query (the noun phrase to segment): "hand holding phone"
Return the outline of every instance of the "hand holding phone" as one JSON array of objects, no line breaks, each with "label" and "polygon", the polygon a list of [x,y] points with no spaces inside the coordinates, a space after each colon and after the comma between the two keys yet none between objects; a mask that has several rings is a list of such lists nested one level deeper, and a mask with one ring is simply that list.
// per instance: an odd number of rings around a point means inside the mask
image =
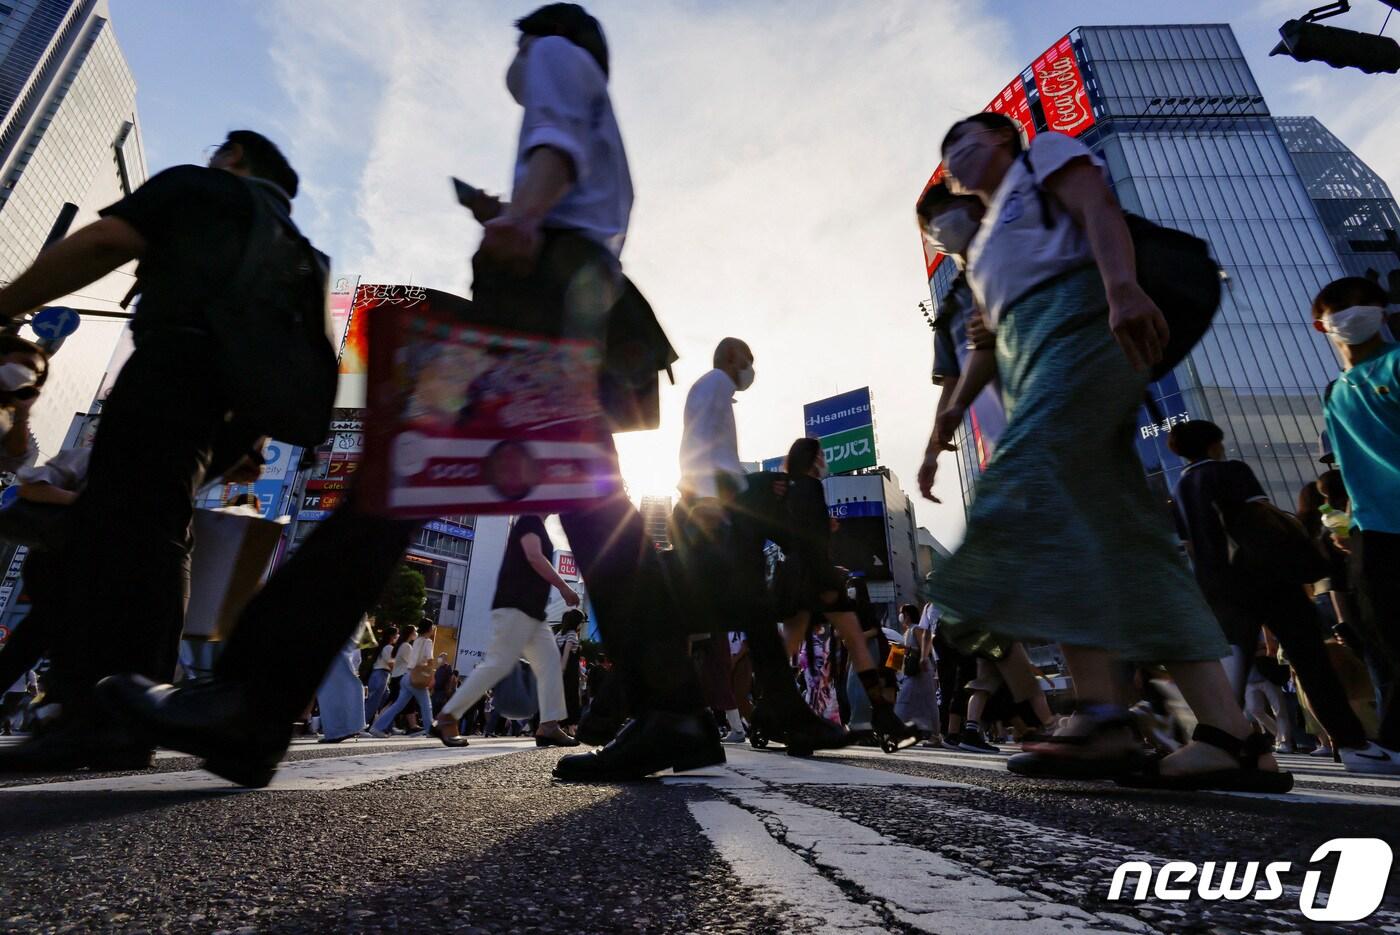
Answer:
[{"label": "hand holding phone", "polygon": [[458,202],[470,210],[477,221],[483,224],[502,214],[504,206],[500,199],[453,176],[452,181]]}]

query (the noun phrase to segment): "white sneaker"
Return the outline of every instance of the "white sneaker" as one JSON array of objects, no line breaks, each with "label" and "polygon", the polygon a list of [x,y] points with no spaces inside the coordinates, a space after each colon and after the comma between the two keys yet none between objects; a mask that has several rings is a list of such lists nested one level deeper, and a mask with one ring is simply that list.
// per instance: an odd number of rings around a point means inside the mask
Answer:
[{"label": "white sneaker", "polygon": [[1345,769],[1349,772],[1365,774],[1400,775],[1400,751],[1390,750],[1371,741],[1365,748],[1340,749],[1340,755]]},{"label": "white sneaker", "polygon": [[727,744],[741,744],[745,742],[746,738],[745,732],[741,730],[732,730],[721,739],[721,742]]},{"label": "white sneaker", "polygon": [[1323,745],[1319,745],[1306,755],[1319,758],[1325,757],[1330,759],[1333,755],[1333,751],[1329,746]]}]

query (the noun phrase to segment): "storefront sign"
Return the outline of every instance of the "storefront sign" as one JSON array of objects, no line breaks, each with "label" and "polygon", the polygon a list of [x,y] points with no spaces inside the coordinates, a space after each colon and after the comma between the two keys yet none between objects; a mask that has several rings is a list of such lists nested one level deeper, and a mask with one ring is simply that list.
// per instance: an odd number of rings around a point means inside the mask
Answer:
[{"label": "storefront sign", "polygon": [[457,538],[470,540],[474,539],[474,529],[440,520],[432,520],[425,524],[425,529]]},{"label": "storefront sign", "polygon": [[1032,70],[1048,129],[1077,137],[1095,123],[1081,72],[1078,67],[1070,36],[1065,36],[1033,62]]},{"label": "storefront sign", "polygon": [[573,552],[561,551],[557,553],[558,572],[560,577],[568,579],[577,579],[579,575],[577,566]]},{"label": "storefront sign", "polygon": [[830,474],[839,474],[869,467],[874,467],[877,463],[873,425],[866,426],[820,438]]}]

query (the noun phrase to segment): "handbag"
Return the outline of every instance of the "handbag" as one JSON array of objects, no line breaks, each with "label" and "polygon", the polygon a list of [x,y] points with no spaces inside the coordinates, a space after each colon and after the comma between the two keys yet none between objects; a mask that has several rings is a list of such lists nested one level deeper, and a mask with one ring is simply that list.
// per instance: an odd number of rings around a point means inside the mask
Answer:
[{"label": "handbag", "polygon": [[538,711],[538,697],[535,677],[529,665],[522,660],[493,688],[493,697],[497,712],[503,717],[513,720],[533,717]]},{"label": "handbag", "polygon": [[409,674],[410,685],[415,688],[424,689],[428,688],[432,683],[437,667],[435,659],[429,658],[412,669]]},{"label": "handbag", "polygon": [[[1152,381],[1163,379],[1182,361],[1209,330],[1221,301],[1221,269],[1212,256],[1207,242],[1186,232],[1161,225],[1132,212],[1124,211],[1123,216],[1134,245],[1138,284],[1164,314],[1170,331],[1161,359],[1150,372]],[[1047,229],[1052,228],[1050,195],[1036,184],[1043,226]],[[1022,151],[1021,160],[1034,179],[1029,151]]]},{"label": "handbag", "polygon": [[1328,564],[1316,541],[1308,535],[1305,528],[1297,518],[1265,501],[1250,501],[1227,510],[1217,507],[1228,541],[1228,559],[1230,567],[1251,580],[1272,581],[1295,585],[1310,584],[1328,575]]},{"label": "handbag", "polygon": [[258,180],[243,180],[251,196],[253,212],[250,238],[231,282],[205,320],[218,348],[222,380],[237,415],[262,434],[303,447],[319,446],[328,435],[338,376],[336,355],[327,336],[329,270],[324,259],[299,232],[283,208]]}]

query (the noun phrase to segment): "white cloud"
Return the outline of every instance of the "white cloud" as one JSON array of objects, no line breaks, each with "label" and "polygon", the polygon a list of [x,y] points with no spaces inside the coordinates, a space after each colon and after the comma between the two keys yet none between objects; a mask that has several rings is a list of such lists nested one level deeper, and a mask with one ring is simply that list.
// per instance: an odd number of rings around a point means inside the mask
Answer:
[{"label": "white cloud", "polygon": [[[626,470],[638,493],[667,492],[674,482],[681,405],[687,385],[708,368],[713,344],[726,333],[745,337],[756,350],[759,380],[738,404],[741,454],[753,459],[781,454],[802,431],[802,403],[869,383],[874,391],[882,460],[911,487],[931,418],[930,339],[915,304],[927,296],[911,205],[935,163],[941,133],[956,116],[980,107],[1016,67],[1003,26],[962,3],[923,1],[879,5],[801,5],[591,4],[608,31],[612,49],[614,101],[627,143],[638,197],[624,263],[651,300],[681,355],[677,388],[663,388],[663,429],[620,439]],[[448,174],[506,191],[519,116],[501,81],[515,41],[511,21],[531,6],[286,2],[279,9],[273,54],[281,80],[296,103],[292,147],[308,178],[309,228],[344,270],[463,292],[478,231],[449,197]],[[949,459],[941,489],[954,503],[940,510],[921,504],[921,519],[946,537],[962,526],[955,468]]]}]

